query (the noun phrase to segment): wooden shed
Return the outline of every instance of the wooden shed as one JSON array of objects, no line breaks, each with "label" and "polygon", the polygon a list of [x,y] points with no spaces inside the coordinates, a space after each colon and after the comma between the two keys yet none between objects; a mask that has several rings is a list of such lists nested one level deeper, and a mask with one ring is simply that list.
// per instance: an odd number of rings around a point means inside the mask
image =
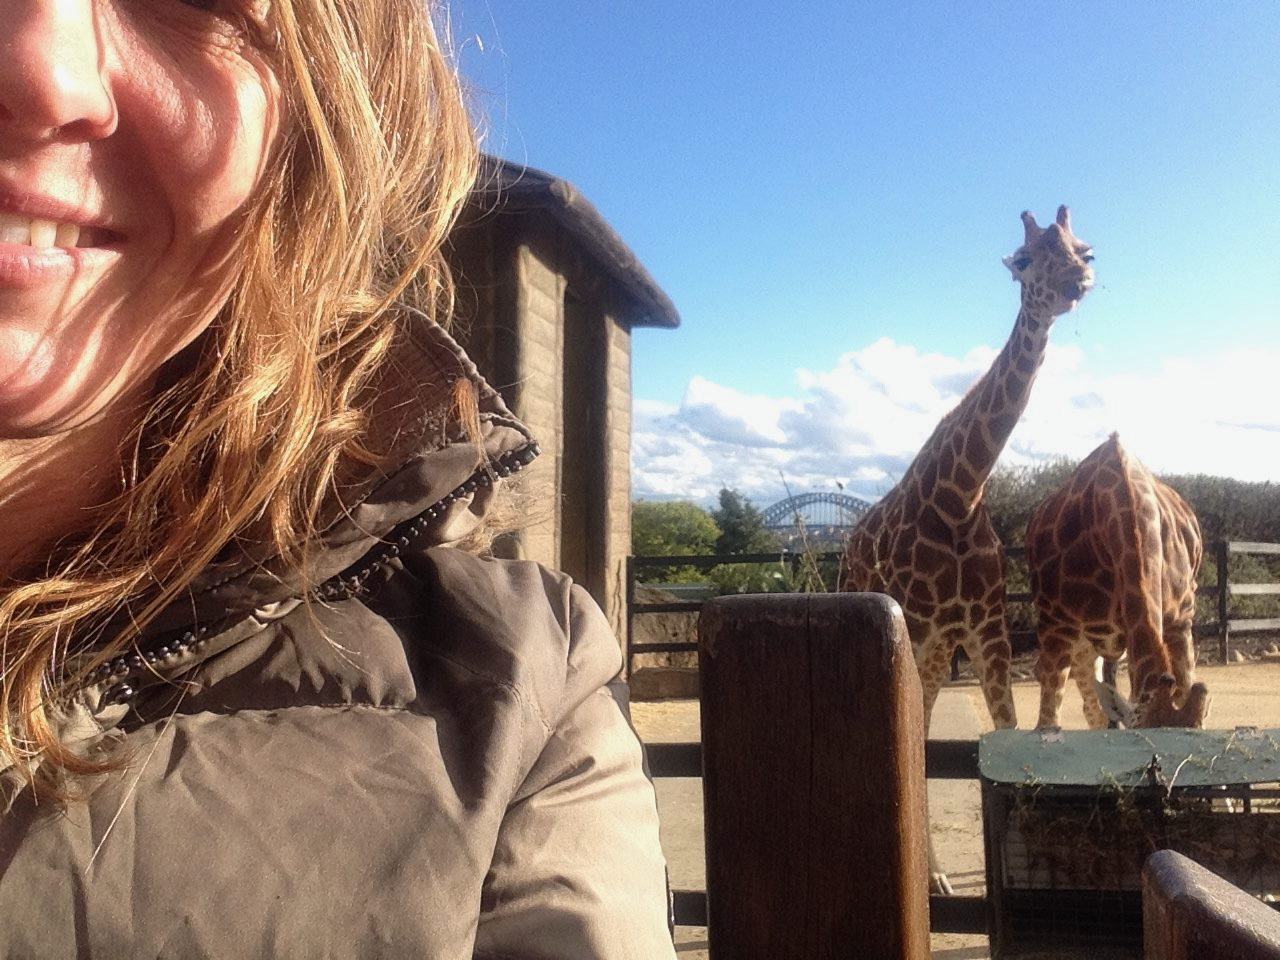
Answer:
[{"label": "wooden shed", "polygon": [[616,232],[572,185],[547,173],[487,156],[477,186],[452,241],[451,259],[458,288],[457,336],[491,384],[498,388],[515,414],[530,426],[543,452],[528,471],[524,482],[538,511],[501,551],[566,571],[593,594],[620,636],[625,622],[625,558],[630,552],[631,331],[636,327],[676,328],[680,320],[675,307]]}]

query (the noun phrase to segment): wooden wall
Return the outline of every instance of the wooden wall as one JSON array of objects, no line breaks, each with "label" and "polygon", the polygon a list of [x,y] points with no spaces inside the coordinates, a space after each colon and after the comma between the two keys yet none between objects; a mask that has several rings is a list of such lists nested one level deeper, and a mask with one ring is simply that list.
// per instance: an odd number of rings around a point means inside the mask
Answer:
[{"label": "wooden wall", "polygon": [[632,421],[631,332],[628,326],[616,320],[603,323],[607,394],[603,435],[606,439],[606,467],[604,479],[608,508],[603,520],[605,549],[603,560],[606,578],[603,597],[598,597],[618,636],[625,637],[626,615],[626,558],[631,552],[631,439]]},{"label": "wooden wall", "polygon": [[570,574],[596,597],[620,638],[625,624],[625,559],[630,551],[631,336],[613,287],[567,233],[547,217],[524,215],[503,218],[463,232],[455,243],[454,260],[458,282],[460,320],[455,333],[481,371],[538,439],[543,453],[521,477],[531,508],[523,528],[499,547],[500,554],[533,559]]},{"label": "wooden wall", "polygon": [[566,280],[535,247],[523,242],[516,249],[515,290],[517,314],[515,318],[513,380],[505,392],[515,414],[523,420],[541,444],[542,453],[521,479],[534,509],[520,535],[521,555],[559,569],[561,564],[559,544],[560,497],[564,451],[563,420],[564,400],[562,362],[564,347],[564,304]]}]

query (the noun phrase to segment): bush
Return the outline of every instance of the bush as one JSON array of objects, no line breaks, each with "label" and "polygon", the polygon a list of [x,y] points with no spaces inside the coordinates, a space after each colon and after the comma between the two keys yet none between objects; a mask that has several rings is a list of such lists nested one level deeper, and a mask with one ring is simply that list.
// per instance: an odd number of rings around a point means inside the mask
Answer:
[{"label": "bush", "polygon": [[[689,501],[650,501],[641,500],[632,503],[632,553],[637,556],[684,556],[711,554],[721,531],[706,511]],[[640,575],[645,582],[698,582],[707,580],[706,572],[690,566],[646,568]]]}]

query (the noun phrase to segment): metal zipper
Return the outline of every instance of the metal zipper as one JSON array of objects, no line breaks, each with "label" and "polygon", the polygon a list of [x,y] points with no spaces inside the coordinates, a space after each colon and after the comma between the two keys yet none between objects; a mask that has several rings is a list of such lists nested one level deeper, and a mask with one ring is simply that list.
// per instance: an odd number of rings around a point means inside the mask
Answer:
[{"label": "metal zipper", "polygon": [[[360,593],[365,582],[376,572],[411,546],[442,513],[456,502],[522,470],[540,454],[540,448],[534,440],[523,446],[501,455],[476,471],[463,483],[419,514],[393,528],[387,536],[391,542],[372,559],[362,560],[358,571],[341,573],[311,589],[310,598],[324,602],[334,602],[352,598]],[[198,625],[184,632],[181,636],[154,649],[121,654],[101,664],[85,677],[84,687],[111,680],[115,681],[104,695],[104,702],[123,704],[137,695],[138,687],[128,679],[131,675],[144,673],[199,648],[213,631],[210,625]]]},{"label": "metal zipper", "polygon": [[363,564],[357,572],[339,574],[312,589],[311,596],[315,599],[327,602],[349,599],[360,592],[365,581],[387,563],[396,558],[426,531],[428,526],[456,502],[475,493],[479,488],[492,486],[497,480],[506,478],[522,470],[538,456],[540,449],[535,441],[501,456],[472,474],[470,478],[423,512],[393,529],[388,538],[392,540],[375,558]]}]

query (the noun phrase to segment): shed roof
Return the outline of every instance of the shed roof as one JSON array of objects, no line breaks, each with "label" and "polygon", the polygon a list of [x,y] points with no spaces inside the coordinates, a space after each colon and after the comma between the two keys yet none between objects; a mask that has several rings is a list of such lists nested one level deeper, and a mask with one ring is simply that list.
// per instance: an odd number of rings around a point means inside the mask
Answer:
[{"label": "shed roof", "polygon": [[542,171],[485,154],[476,186],[469,204],[483,216],[513,213],[542,212],[549,216],[581,244],[585,251],[602,266],[608,277],[622,292],[627,306],[625,320],[632,326],[675,328],[680,324],[679,314],[670,298],[657,284],[635,254],[589,201],[569,182]]}]

